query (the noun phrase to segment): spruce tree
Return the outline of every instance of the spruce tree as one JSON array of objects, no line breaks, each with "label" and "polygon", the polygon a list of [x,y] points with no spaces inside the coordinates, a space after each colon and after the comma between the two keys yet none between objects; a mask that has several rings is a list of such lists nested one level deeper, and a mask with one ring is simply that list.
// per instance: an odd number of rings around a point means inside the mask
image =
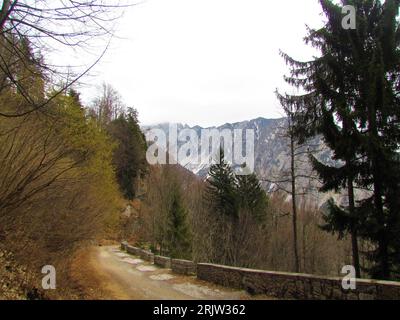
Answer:
[{"label": "spruce tree", "polygon": [[220,153],[220,161],[210,168],[206,196],[206,200],[209,206],[213,211],[218,231],[213,238],[213,244],[216,254],[214,258],[216,263],[231,265],[238,265],[238,258],[243,247],[240,238],[241,218],[246,218],[249,216],[242,216],[249,214],[261,226],[265,225],[268,202],[267,196],[255,174],[240,175],[236,175],[233,171],[229,163],[225,161],[223,152],[221,148]]},{"label": "spruce tree", "polygon": [[259,224],[265,223],[266,219],[268,203],[268,198],[265,191],[262,187],[260,182],[255,173],[251,174],[237,176],[237,191],[239,202],[239,206],[249,212],[256,220]]},{"label": "spruce tree", "polygon": [[[380,1],[342,1],[343,5],[354,4],[357,14],[357,30],[345,30],[342,26],[342,8],[329,0],[320,0],[321,5],[328,20],[322,29],[310,31],[305,41],[321,51],[321,56],[309,62],[299,62],[284,54],[284,58],[291,67],[291,76],[286,78],[288,83],[304,90],[304,94],[296,96],[281,95],[281,100],[295,109],[296,132],[300,140],[321,133],[327,145],[334,151],[334,159],[339,165],[335,167],[328,166],[313,158],[312,162],[323,181],[322,191],[347,189],[349,206],[341,209],[331,201],[331,214],[327,218],[325,229],[341,234],[348,232],[352,236],[354,264],[359,275],[357,240],[359,236],[373,243],[376,249],[366,255],[374,265],[368,271],[373,278],[390,279],[396,277],[395,273],[398,268],[399,249],[398,244],[399,208],[399,166],[398,155],[400,131],[398,120],[400,115],[399,104],[399,24],[396,19],[399,8],[399,1],[394,0]],[[354,187],[373,189],[373,196],[359,203],[358,209],[354,197]]]},{"label": "spruce tree", "polygon": [[113,163],[115,167],[117,180],[122,192],[127,199],[132,200],[137,196],[137,188],[136,183],[141,176],[146,172],[147,168],[145,156],[146,148],[146,143],[145,138],[140,128],[136,110],[130,108],[125,112],[120,114],[117,119],[113,120],[107,127],[108,131],[117,144],[117,148],[114,152],[113,159]]},{"label": "spruce tree", "polygon": [[247,173],[235,174],[229,164],[225,161],[223,152],[221,149],[220,154],[221,161],[210,168],[208,181],[207,194],[207,201],[214,210],[221,215],[236,218],[240,209],[244,209],[252,214],[253,217],[260,223],[265,222],[266,216],[266,210],[268,206],[268,197],[262,187],[260,182],[255,173]]},{"label": "spruce tree", "polygon": [[187,211],[182,203],[181,192],[177,186],[175,186],[172,191],[171,203],[170,208],[168,212],[168,221],[166,239],[167,237],[167,249],[171,258],[180,259],[191,259],[191,236],[187,221]]},{"label": "spruce tree", "polygon": [[221,148],[218,162],[209,169],[209,176],[207,180],[208,183],[206,196],[207,200],[211,207],[218,215],[233,218],[237,218],[238,214],[237,180],[231,167],[225,160],[223,151]]}]

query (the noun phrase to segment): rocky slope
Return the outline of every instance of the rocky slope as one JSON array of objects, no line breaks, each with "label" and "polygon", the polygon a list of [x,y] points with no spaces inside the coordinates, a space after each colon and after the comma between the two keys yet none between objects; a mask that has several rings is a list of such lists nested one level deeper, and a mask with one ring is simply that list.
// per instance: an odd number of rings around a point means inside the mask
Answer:
[{"label": "rocky slope", "polygon": [[[290,168],[289,143],[288,139],[285,137],[286,119],[271,119],[260,118],[247,121],[215,127],[203,128],[198,126],[192,127],[181,124],[177,124],[178,133],[187,129],[191,129],[195,131],[200,142],[202,129],[216,129],[221,132],[227,129],[232,131],[239,129],[244,131],[253,129],[255,137],[255,172],[261,179],[268,180],[281,180],[279,176]],[[184,165],[187,169],[204,178],[207,174],[209,166],[197,163],[189,163]],[[144,127],[145,133],[150,129],[162,129],[168,136],[171,124],[165,123],[152,126]],[[309,165],[307,160],[303,155],[301,165],[299,164],[299,171],[309,171]],[[330,157],[330,152],[326,148],[318,153],[318,157],[328,161]],[[313,145],[322,146],[320,139],[316,139],[310,143]],[[266,187],[271,187],[272,183],[266,183]],[[179,146],[184,145],[181,142]],[[307,150],[306,146],[303,151]]]},{"label": "rocky slope", "polygon": [[0,246],[0,300],[30,300],[45,299],[44,293],[35,288],[32,284],[34,283],[34,275],[30,272],[26,266],[22,266],[15,260],[12,253]]},{"label": "rocky slope", "polygon": [[[267,192],[271,192],[279,188],[286,189],[290,189],[290,184],[287,182],[281,182],[288,179],[290,170],[290,143],[285,134],[287,123],[287,119],[273,119],[257,118],[257,119],[230,124],[228,123],[218,127],[203,128],[199,126],[192,127],[182,124],[176,124],[178,133],[187,129],[191,129],[195,131],[200,142],[202,129],[216,129],[221,132],[226,129],[231,130],[241,129],[242,130],[254,130],[255,140],[255,172],[259,178],[263,181],[263,186]],[[296,158],[296,170],[299,177],[297,182],[300,193],[308,193],[314,203],[318,203],[321,207],[329,198],[333,197],[340,203],[344,204],[346,199],[340,195],[328,194],[322,194],[318,192],[319,183],[315,178],[310,179],[305,176],[315,177],[308,159],[307,152],[312,150],[315,156],[326,164],[333,165],[338,165],[332,159],[332,153],[324,144],[321,138],[317,137],[304,146],[295,151],[299,154]],[[202,178],[206,177],[209,170],[209,165],[190,162],[182,165],[187,169]],[[142,128],[145,133],[152,129],[160,129],[165,132],[168,137],[171,124],[166,123]],[[182,146],[185,142],[179,142],[178,147]],[[201,153],[201,145],[198,152]]]}]

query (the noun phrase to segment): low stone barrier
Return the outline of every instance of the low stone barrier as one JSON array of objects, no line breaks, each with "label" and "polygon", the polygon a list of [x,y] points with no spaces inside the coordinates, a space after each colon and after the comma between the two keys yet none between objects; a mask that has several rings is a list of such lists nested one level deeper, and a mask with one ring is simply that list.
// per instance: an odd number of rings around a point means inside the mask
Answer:
[{"label": "low stone barrier", "polygon": [[132,255],[139,256],[140,252],[140,249],[129,245],[126,246],[126,251],[130,254]]},{"label": "low stone barrier", "polygon": [[127,242],[122,242],[121,245],[121,250],[126,251],[128,244]]},{"label": "low stone barrier", "polygon": [[121,248],[132,254],[163,268],[171,268],[174,273],[185,275],[197,275],[199,279],[221,285],[227,287],[245,290],[252,294],[262,294],[280,299],[323,300],[400,300],[400,282],[394,282],[370,280],[357,280],[357,290],[344,290],[342,287],[342,279],[340,278],[313,276],[314,275],[264,271],[239,268],[209,264],[196,264],[192,261],[172,259],[166,257],[156,256],[152,253],[129,245],[126,243],[122,243]]},{"label": "low stone barrier", "polygon": [[197,264],[197,277],[202,280],[229,287],[246,290],[252,294],[263,294],[282,299],[323,300],[396,300],[400,299],[400,283],[394,282],[367,280],[357,280],[357,290],[346,290],[342,289],[342,278],[335,278],[321,277],[303,274],[282,273],[238,268],[208,264]]},{"label": "low stone barrier", "polygon": [[167,257],[159,256],[154,256],[154,264],[162,268],[171,269],[171,258]]},{"label": "low stone barrier", "polygon": [[154,254],[148,251],[126,244],[121,244],[121,248],[123,248],[130,254],[139,257],[145,261],[152,263],[154,263]]},{"label": "low stone barrier", "polygon": [[152,263],[154,263],[154,254],[150,252],[145,250],[139,249],[139,254],[137,255],[141,256],[139,257],[145,261]]},{"label": "low stone barrier", "polygon": [[178,274],[185,275],[196,275],[197,273],[197,266],[194,262],[185,260],[172,259],[171,262],[171,267],[172,271]]}]

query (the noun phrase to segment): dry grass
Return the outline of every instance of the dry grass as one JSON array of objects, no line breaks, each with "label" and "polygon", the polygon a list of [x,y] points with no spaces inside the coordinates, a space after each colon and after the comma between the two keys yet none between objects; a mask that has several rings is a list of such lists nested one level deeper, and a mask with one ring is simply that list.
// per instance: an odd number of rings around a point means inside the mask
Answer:
[{"label": "dry grass", "polygon": [[[106,274],[100,269],[96,267],[95,260],[95,255],[96,253],[93,247],[86,247],[76,252],[71,262],[70,267],[69,276],[71,283],[71,290],[78,294],[77,299],[82,300],[102,300],[119,299],[120,297],[114,292],[115,290],[110,286],[110,282]],[[110,241],[104,241],[103,244],[110,244]]]}]

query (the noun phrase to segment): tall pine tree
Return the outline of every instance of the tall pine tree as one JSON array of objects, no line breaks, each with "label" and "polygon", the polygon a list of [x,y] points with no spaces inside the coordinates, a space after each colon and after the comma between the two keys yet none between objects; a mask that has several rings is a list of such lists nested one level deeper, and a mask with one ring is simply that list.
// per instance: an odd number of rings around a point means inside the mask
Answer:
[{"label": "tall pine tree", "polygon": [[[398,156],[400,131],[399,122],[399,73],[398,66],[400,61],[399,48],[400,33],[398,19],[399,1],[395,0],[379,1],[343,0],[341,4],[355,6],[357,14],[357,30],[345,30],[342,26],[342,8],[329,0],[320,0],[321,5],[327,18],[325,26],[319,30],[310,30],[305,41],[321,51],[321,56],[309,62],[299,62],[284,54],[284,58],[291,67],[291,76],[286,78],[288,83],[302,89],[306,93],[295,96],[282,95],[280,100],[296,109],[295,121],[299,140],[322,133],[326,143],[334,151],[334,159],[341,165],[334,167],[330,167],[313,158],[312,162],[323,181],[322,191],[347,189],[349,206],[343,210],[331,202],[331,214],[327,218],[328,225],[324,229],[341,233],[348,232],[352,236],[354,264],[359,275],[357,239],[359,236],[373,243],[376,249],[367,255],[373,265],[369,270],[371,276],[382,279],[394,279],[399,265],[399,256],[398,237],[394,233],[399,230],[399,165]],[[355,187],[373,190],[373,196],[359,203],[358,209],[354,197]]]},{"label": "tall pine tree", "polygon": [[265,223],[266,219],[268,203],[268,198],[266,193],[263,189],[259,180],[254,172],[253,174],[237,176],[237,191],[239,202],[239,207],[249,212],[255,218],[257,222],[261,224]]},{"label": "tall pine tree", "polygon": [[263,227],[265,225],[268,205],[268,198],[259,181],[255,174],[243,174],[239,175],[234,173],[230,165],[224,158],[223,150],[221,148],[218,163],[210,167],[206,197],[210,208],[214,211],[215,221],[217,225],[218,231],[213,240],[216,253],[215,261],[218,263],[238,266],[241,253],[248,248],[243,249],[242,240],[240,237],[240,231],[242,227],[240,223],[248,218],[254,219],[256,225]]},{"label": "tall pine tree", "polygon": [[181,192],[177,186],[173,186],[172,195],[170,207],[168,213],[167,219],[168,223],[166,233],[167,244],[166,242],[167,249],[171,258],[180,259],[191,259],[191,236],[187,220],[187,211],[184,206],[181,196]]},{"label": "tall pine tree", "polygon": [[147,165],[145,156],[146,148],[146,143],[145,138],[140,128],[136,110],[130,108],[125,112],[120,114],[117,118],[107,125],[107,129],[110,134],[117,144],[117,148],[114,152],[113,163],[115,167],[117,180],[120,187],[121,191],[127,199],[132,200],[137,196],[137,182],[146,171],[147,169]]},{"label": "tall pine tree", "polygon": [[233,218],[237,218],[238,214],[238,209],[237,184],[236,177],[230,165],[226,162],[223,151],[221,148],[220,151],[219,158],[216,165],[211,166],[209,173],[209,177],[207,180],[208,184],[207,189],[207,200],[210,204],[211,208],[219,215]]}]

